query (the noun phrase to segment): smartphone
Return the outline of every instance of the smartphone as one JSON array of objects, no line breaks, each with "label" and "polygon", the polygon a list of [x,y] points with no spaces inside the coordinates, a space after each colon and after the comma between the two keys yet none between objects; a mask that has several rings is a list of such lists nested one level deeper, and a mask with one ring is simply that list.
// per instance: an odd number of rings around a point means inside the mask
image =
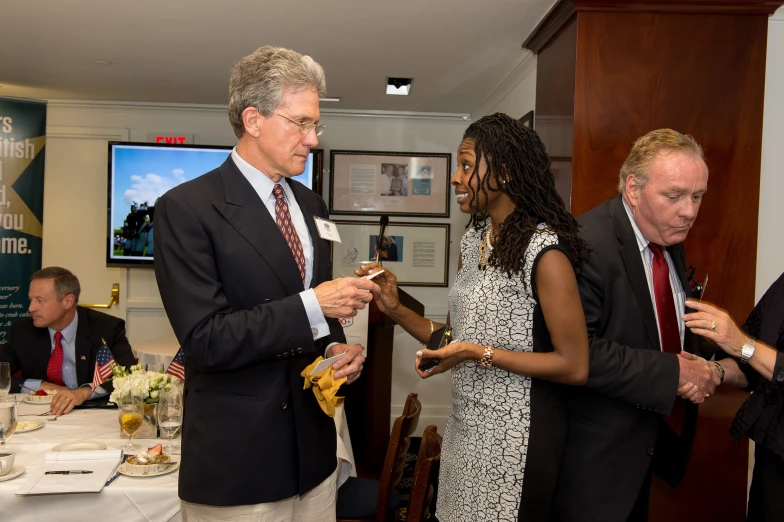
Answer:
[{"label": "smartphone", "polygon": [[[447,325],[435,331],[434,331],[426,346],[428,350],[437,350],[449,344],[452,340],[452,331],[450,325]],[[436,358],[422,358],[417,368],[421,371],[430,371],[440,363],[442,359]]]}]

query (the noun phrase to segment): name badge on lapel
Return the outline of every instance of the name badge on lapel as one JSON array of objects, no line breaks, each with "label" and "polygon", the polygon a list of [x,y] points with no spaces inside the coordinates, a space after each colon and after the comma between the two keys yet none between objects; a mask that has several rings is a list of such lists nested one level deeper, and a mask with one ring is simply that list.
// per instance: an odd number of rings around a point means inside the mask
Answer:
[{"label": "name badge on lapel", "polygon": [[314,217],[315,221],[318,232],[321,238],[326,240],[333,241],[342,242],[338,232],[337,227],[334,222],[317,217]]}]

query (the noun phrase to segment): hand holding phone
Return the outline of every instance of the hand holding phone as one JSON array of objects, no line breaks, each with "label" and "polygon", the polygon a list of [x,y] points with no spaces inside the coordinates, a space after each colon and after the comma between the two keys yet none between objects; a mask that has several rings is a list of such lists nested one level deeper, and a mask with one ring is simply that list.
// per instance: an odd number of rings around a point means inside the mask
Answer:
[{"label": "hand holding phone", "polygon": [[[433,332],[427,344],[426,349],[435,351],[442,348],[447,345],[452,341],[452,333],[451,326],[448,324],[443,327]],[[421,371],[430,371],[440,363],[442,359],[436,358],[423,358],[417,367]]]}]

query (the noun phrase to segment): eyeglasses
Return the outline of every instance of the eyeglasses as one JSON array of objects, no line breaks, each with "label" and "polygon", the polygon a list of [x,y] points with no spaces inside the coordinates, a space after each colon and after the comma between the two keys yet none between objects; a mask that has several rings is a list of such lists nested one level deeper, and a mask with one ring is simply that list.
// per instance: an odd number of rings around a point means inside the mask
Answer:
[{"label": "eyeglasses", "polygon": [[316,136],[320,136],[323,132],[326,125],[309,122],[298,121],[288,117],[279,113],[274,113],[299,126],[300,134],[305,135],[311,132],[311,130],[315,130]]}]

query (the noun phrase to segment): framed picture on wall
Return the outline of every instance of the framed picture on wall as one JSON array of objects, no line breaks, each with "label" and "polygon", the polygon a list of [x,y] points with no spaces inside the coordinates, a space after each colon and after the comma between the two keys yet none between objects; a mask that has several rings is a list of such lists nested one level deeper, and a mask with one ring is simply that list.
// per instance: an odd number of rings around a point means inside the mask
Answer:
[{"label": "framed picture on wall", "polygon": [[402,286],[415,286],[446,287],[448,283],[450,224],[412,223],[390,223],[386,226],[379,250],[378,245],[379,223],[363,221],[335,221],[342,243],[332,242],[332,256],[333,278],[354,276],[354,270],[362,265],[375,259],[377,252],[380,264],[388,267],[397,277],[398,284]]},{"label": "framed picture on wall", "polygon": [[338,215],[379,215],[425,217],[448,217],[450,200],[449,180],[451,153],[418,153],[332,150],[330,161],[329,212]]}]

